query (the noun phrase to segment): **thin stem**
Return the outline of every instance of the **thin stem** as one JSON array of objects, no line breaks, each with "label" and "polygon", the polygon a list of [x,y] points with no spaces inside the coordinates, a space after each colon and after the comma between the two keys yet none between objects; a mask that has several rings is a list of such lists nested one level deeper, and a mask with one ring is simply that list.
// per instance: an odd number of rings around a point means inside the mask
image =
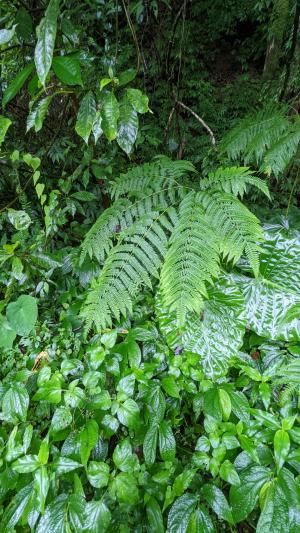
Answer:
[{"label": "thin stem", "polygon": [[182,102],[178,100],[176,100],[176,103],[184,109],[190,112],[202,125],[208,132],[211,137],[211,141],[214,148],[215,150],[216,148],[216,142],[214,134],[211,129],[200,116],[196,113],[190,108]]}]

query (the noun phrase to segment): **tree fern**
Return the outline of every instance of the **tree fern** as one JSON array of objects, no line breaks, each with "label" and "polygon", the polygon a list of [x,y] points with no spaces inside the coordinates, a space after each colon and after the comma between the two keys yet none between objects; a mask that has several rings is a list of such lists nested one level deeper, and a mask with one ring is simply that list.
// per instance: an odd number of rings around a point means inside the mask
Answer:
[{"label": "tree fern", "polygon": [[300,140],[300,122],[298,119],[292,127],[290,131],[267,150],[264,156],[264,160],[261,166],[261,170],[266,173],[270,175],[272,173],[277,177],[282,173],[289,164],[292,159],[296,153]]},{"label": "tree fern", "polygon": [[203,296],[207,298],[207,292],[205,282],[212,282],[219,273],[219,243],[217,235],[205,217],[205,212],[195,192],[190,192],[179,206],[179,219],[170,239],[170,244],[161,273],[161,286],[163,303],[172,310],[177,310],[179,323],[183,325],[187,310],[194,311],[199,313],[203,303]]},{"label": "tree fern", "polygon": [[[179,323],[183,324],[187,312],[199,312],[207,295],[207,287],[219,276],[221,256],[234,263],[245,253],[256,276],[258,272],[259,241],[264,238],[258,220],[234,195],[242,195],[248,185],[254,185],[268,195],[267,186],[248,169],[236,167],[218,170],[199,182],[201,190],[195,191],[192,180],[185,185],[187,171],[195,168],[187,162],[164,159],[132,169],[126,175],[122,175],[112,187],[116,199],[114,204],[102,214],[88,233],[82,245],[82,261],[87,254],[104,263],[100,276],[90,289],[83,311],[88,327],[94,322],[99,329],[111,325],[113,318],[119,320],[121,316],[131,312],[134,299],[143,285],[151,286],[153,276],[158,278],[161,266],[160,288],[164,305],[176,313]],[[125,194],[131,198],[119,198]],[[166,186],[166,193],[161,191]]]},{"label": "tree fern", "polygon": [[247,167],[230,167],[224,168],[220,167],[214,172],[209,173],[208,177],[200,180],[200,188],[203,190],[211,188],[233,194],[242,197],[247,190],[247,186],[250,185],[254,186],[270,198],[268,187],[264,181],[258,177]]}]

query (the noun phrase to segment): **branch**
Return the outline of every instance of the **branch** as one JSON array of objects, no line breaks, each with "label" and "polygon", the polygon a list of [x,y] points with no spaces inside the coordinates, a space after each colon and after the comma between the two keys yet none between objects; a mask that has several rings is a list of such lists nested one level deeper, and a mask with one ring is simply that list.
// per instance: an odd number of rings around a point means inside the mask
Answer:
[{"label": "branch", "polygon": [[195,117],[208,132],[211,137],[211,141],[214,149],[216,149],[216,142],[214,134],[211,129],[200,116],[182,102],[178,100],[176,100],[176,103],[184,109],[188,111]]}]

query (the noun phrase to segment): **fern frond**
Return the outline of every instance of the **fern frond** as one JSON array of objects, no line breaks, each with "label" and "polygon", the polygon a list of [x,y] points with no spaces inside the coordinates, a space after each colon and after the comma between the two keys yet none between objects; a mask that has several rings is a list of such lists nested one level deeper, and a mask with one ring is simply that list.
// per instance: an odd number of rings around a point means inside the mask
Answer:
[{"label": "fern frond", "polygon": [[192,163],[182,160],[173,161],[166,157],[163,157],[154,162],[134,167],[127,172],[116,179],[112,186],[112,193],[113,197],[118,198],[124,195],[139,197],[141,194],[146,195],[159,190],[173,188],[175,183],[179,181],[190,172],[196,172]]},{"label": "fern frond", "polygon": [[254,114],[248,116],[239,121],[235,127],[225,136],[221,145],[222,151],[227,153],[229,159],[234,160],[242,157],[246,163],[252,161],[260,162],[264,155],[265,151],[271,147],[289,127],[289,122],[284,113],[284,108],[267,107]]},{"label": "fern frond", "polygon": [[206,218],[203,208],[198,200],[196,192],[190,192],[181,203],[179,209],[179,219],[170,239],[170,243],[161,272],[161,291],[164,304],[172,311],[176,310],[179,323],[183,325],[187,311],[194,311],[199,313],[203,304],[203,296],[207,297],[205,281],[210,283],[219,275],[219,242],[215,232]]},{"label": "fern frond", "polygon": [[211,223],[220,237],[220,246],[221,252],[225,258],[229,261],[237,262],[243,254],[245,254],[256,277],[259,272],[259,254],[261,250],[257,242],[264,241],[263,232],[259,221],[254,214],[249,211],[237,198],[230,194],[221,192],[205,193],[198,193],[204,205],[208,219]]},{"label": "fern frond", "polygon": [[231,193],[235,196],[240,196],[242,197],[247,190],[247,186],[250,185],[255,186],[269,198],[271,198],[267,184],[260,178],[254,175],[254,172],[249,169],[249,167],[230,167],[222,168],[220,167],[214,172],[209,173],[207,178],[201,179],[200,184],[200,190],[213,189],[223,191],[227,193]]},{"label": "fern frond", "polygon": [[127,312],[132,313],[132,302],[136,297],[140,288],[144,284],[151,288],[151,277],[158,277],[158,270],[165,254],[167,242],[167,232],[173,225],[174,213],[172,209],[164,214],[153,213],[142,218],[124,232],[120,241],[109,253],[99,278],[94,284],[88,294],[82,314],[86,321],[87,329],[94,322],[99,329],[112,325],[112,316],[119,321],[121,315],[126,316]]},{"label": "fern frond", "polygon": [[261,171],[269,175],[272,173],[277,177],[284,171],[296,153],[300,140],[300,121],[298,120],[293,126],[291,131],[281,138],[265,153],[264,160],[260,168]]}]

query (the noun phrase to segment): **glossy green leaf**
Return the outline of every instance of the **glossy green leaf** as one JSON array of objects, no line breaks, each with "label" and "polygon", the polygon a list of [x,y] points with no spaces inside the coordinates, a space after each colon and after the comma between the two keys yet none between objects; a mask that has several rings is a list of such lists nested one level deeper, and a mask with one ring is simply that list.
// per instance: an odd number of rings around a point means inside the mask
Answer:
[{"label": "glossy green leaf", "polygon": [[83,98],[81,101],[79,109],[77,116],[77,122],[76,120],[75,130],[80,137],[82,137],[85,142],[88,143],[89,137],[91,133],[93,125],[96,115],[96,104],[95,99],[93,94],[90,90]]},{"label": "glossy green leaf", "polygon": [[67,457],[61,456],[60,455],[53,463],[53,468],[57,475],[61,475],[74,470],[78,468],[80,468],[83,466],[77,461],[75,461]]},{"label": "glossy green leaf", "polygon": [[44,383],[39,387],[37,391],[33,397],[33,400],[37,401],[42,400],[46,401],[49,403],[58,404],[61,400],[61,378],[58,374],[54,374],[50,379],[50,380]]},{"label": "glossy green leaf", "polygon": [[133,505],[137,503],[139,496],[138,490],[135,478],[132,474],[126,472],[122,472],[116,476],[112,483],[111,487],[111,491],[115,493],[117,498],[119,502],[126,503],[126,504]]},{"label": "glossy green leaf", "polygon": [[5,117],[0,115],[0,147],[3,142],[7,131],[11,124],[12,124],[11,120]]},{"label": "glossy green leaf", "polygon": [[27,455],[25,456],[20,458],[12,464],[12,468],[19,473],[26,473],[33,472],[39,468],[40,464],[39,460],[37,455]]},{"label": "glossy green leaf", "polygon": [[10,222],[18,231],[22,231],[28,228],[32,222],[30,217],[26,212],[22,210],[8,209],[8,218]]},{"label": "glossy green leaf", "polygon": [[275,480],[268,488],[263,508],[257,524],[257,531],[260,533],[281,532],[290,531],[289,524],[289,509],[288,504],[284,497],[284,495]]},{"label": "glossy green leaf", "polygon": [[120,423],[129,428],[133,428],[136,427],[139,421],[139,408],[137,404],[133,399],[130,398],[120,405],[117,411],[117,415]]},{"label": "glossy green leaf", "polygon": [[36,322],[38,314],[38,310],[36,300],[34,297],[27,295],[22,295],[14,302],[9,303],[6,310],[6,316],[8,321],[13,329],[20,335],[28,335],[32,330]]},{"label": "glossy green leaf", "polygon": [[43,86],[45,86],[47,76],[51,67],[57,30],[57,20],[59,13],[59,0],[50,0],[50,1],[43,17],[37,28],[37,42],[34,56],[36,68],[39,79]]},{"label": "glossy green leaf", "polygon": [[33,486],[32,482],[25,486],[18,492],[10,502],[9,506],[5,510],[0,525],[1,530],[6,532],[10,532],[19,521],[31,497]]},{"label": "glossy green leaf", "polygon": [[31,38],[33,33],[33,26],[32,19],[27,10],[22,6],[18,11],[15,18],[17,26],[16,28],[16,32],[17,36],[25,41],[29,42]]},{"label": "glossy green leaf", "polygon": [[207,510],[204,506],[199,506],[193,514],[190,521],[187,533],[215,533],[215,529],[212,521]]},{"label": "glossy green leaf", "polygon": [[81,460],[83,465],[86,466],[91,453],[93,449],[96,445],[98,440],[99,428],[97,422],[94,420],[87,420],[85,427],[81,430],[80,437],[80,454]]},{"label": "glossy green leaf", "polygon": [[151,533],[164,533],[165,531],[163,520],[162,512],[160,507],[157,501],[154,497],[151,496],[147,502],[146,508],[147,518]]},{"label": "glossy green leaf", "polygon": [[149,109],[148,105],[149,101],[148,97],[144,94],[138,89],[135,89],[131,88],[126,90],[127,96],[131,104],[135,110],[139,113],[145,113],[150,110]]},{"label": "glossy green leaf", "polygon": [[34,478],[34,489],[36,496],[36,501],[38,508],[39,512],[44,513],[45,504],[50,484],[49,479],[47,468],[45,466],[41,466],[35,473]]},{"label": "glossy green leaf", "polygon": [[282,429],[276,431],[274,438],[274,453],[277,466],[278,470],[280,470],[287,459],[289,453],[290,447],[290,438],[288,432]]},{"label": "glossy green leaf", "polygon": [[100,488],[107,486],[109,479],[109,464],[102,462],[91,461],[88,465],[87,472],[87,476],[90,483],[93,487]]},{"label": "glossy green leaf", "polygon": [[143,445],[143,452],[146,463],[150,465],[154,463],[155,462],[158,434],[158,429],[156,425],[152,425],[148,430],[144,438]]},{"label": "glossy green leaf", "polygon": [[51,425],[51,429],[55,432],[60,431],[64,429],[69,426],[72,422],[72,416],[71,412],[69,408],[64,406],[61,406],[56,409],[52,418]]},{"label": "glossy green leaf", "polygon": [[161,383],[162,387],[168,395],[174,398],[179,398],[180,396],[179,388],[177,384],[174,376],[167,376],[163,378],[162,377]]},{"label": "glossy green leaf", "polygon": [[202,492],[205,499],[210,506],[220,519],[224,520],[232,524],[233,520],[231,509],[222,491],[216,486],[212,484],[205,484],[202,488]]},{"label": "glossy green leaf", "polygon": [[113,460],[116,467],[120,470],[126,472],[132,472],[136,463],[136,456],[133,455],[131,446],[130,442],[126,439],[117,444],[113,453]]},{"label": "glossy green leaf", "polygon": [[176,451],[176,442],[172,430],[171,424],[166,421],[162,421],[159,426],[159,445],[160,455],[163,461],[173,461],[175,457]]},{"label": "glossy green leaf", "polygon": [[21,89],[32,72],[34,67],[34,63],[30,63],[20,71],[17,75],[11,82],[5,90],[3,96],[2,103],[4,109],[8,102],[12,100]]},{"label": "glossy green leaf", "polygon": [[[43,125],[44,120],[48,111],[48,109],[53,97],[52,95],[46,97],[39,101],[35,108],[30,112],[27,118],[27,133],[33,127],[36,133],[41,130]],[[39,184],[36,186],[40,185],[42,184]]]},{"label": "glossy green leaf", "polygon": [[15,424],[26,420],[27,412],[29,405],[29,396],[25,386],[21,383],[14,383],[8,390],[4,395],[2,401],[2,418],[6,421]]},{"label": "glossy green leaf", "polygon": [[191,516],[198,500],[197,496],[191,493],[187,493],[177,499],[176,499],[169,512],[168,517],[168,531],[171,533],[186,533]]},{"label": "glossy green leaf", "polygon": [[69,85],[82,85],[82,83],[79,60],[73,56],[58,56],[53,58],[52,67],[56,75],[64,84]]},{"label": "glossy green leaf", "polygon": [[225,481],[233,485],[239,486],[240,484],[240,479],[238,474],[236,470],[232,464],[229,460],[225,460],[222,464],[220,468],[219,473],[220,477]]},{"label": "glossy green leaf", "polygon": [[38,524],[36,531],[38,533],[43,533],[46,531],[53,533],[61,533],[65,531],[65,524],[67,520],[67,512],[68,496],[65,494],[61,494],[53,501],[46,507],[44,515],[41,518]]},{"label": "glossy green leaf", "polygon": [[243,521],[252,511],[257,504],[259,492],[262,487],[270,478],[271,472],[266,468],[262,466],[251,466],[240,473],[240,480],[241,482],[239,486],[232,486],[230,489],[229,501],[232,508],[232,513],[235,523]]},{"label": "glossy green leaf", "polygon": [[125,94],[120,104],[120,112],[118,124],[117,139],[118,144],[125,152],[128,156],[132,150],[137,137],[138,131],[138,117],[137,112],[134,108],[130,102],[128,97]]},{"label": "glossy green leaf", "polygon": [[118,130],[118,121],[120,112],[119,108],[119,104],[115,96],[112,92],[109,92],[104,94],[101,101],[101,114],[102,120],[101,127],[106,137],[110,141],[116,139]]},{"label": "glossy green leaf", "polygon": [[104,533],[107,529],[111,521],[111,514],[105,503],[101,501],[97,501],[93,500],[86,504],[85,513],[85,524],[84,531],[87,533]]},{"label": "glossy green leaf", "polygon": [[85,523],[86,503],[85,499],[84,494],[71,494],[69,498],[68,505],[68,516],[70,524],[72,527],[73,531],[82,531],[84,527]]}]

